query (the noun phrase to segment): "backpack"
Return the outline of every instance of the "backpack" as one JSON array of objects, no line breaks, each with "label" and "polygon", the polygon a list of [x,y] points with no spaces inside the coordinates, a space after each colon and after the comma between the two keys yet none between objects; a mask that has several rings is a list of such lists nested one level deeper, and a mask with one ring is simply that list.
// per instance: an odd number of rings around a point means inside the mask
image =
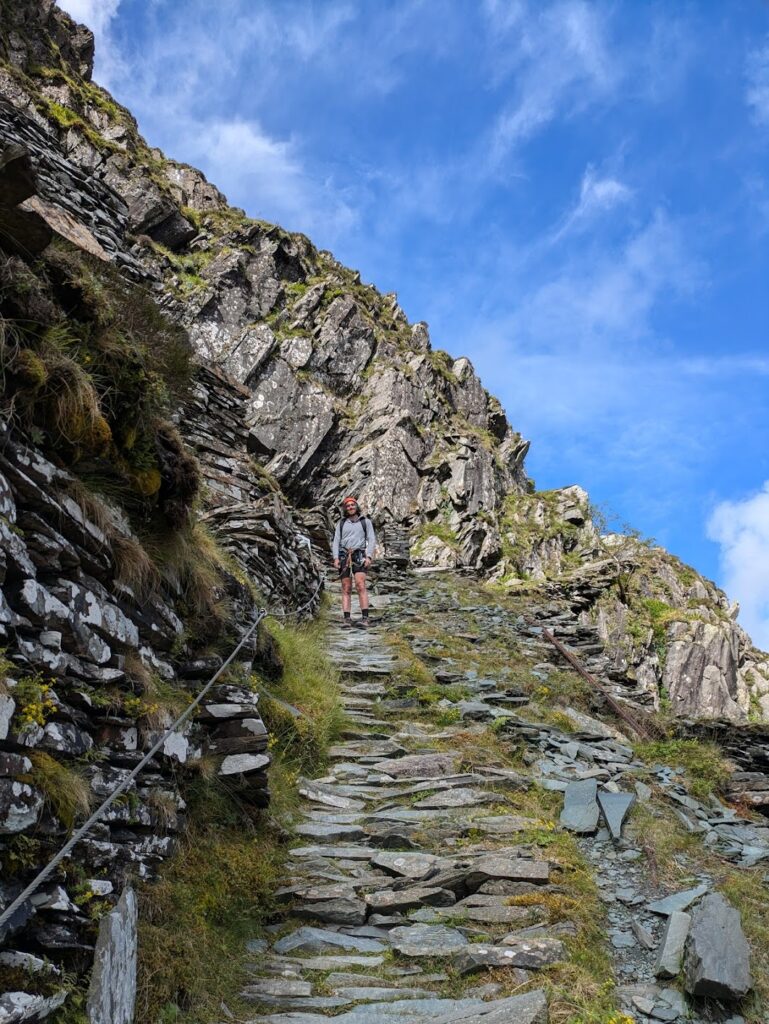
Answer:
[{"label": "backpack", "polygon": [[[369,542],[369,523],[370,521],[368,517],[360,515],[360,521],[363,526],[365,539],[365,546],[367,549]],[[341,518],[338,525],[340,536],[340,541],[342,534],[342,527],[346,520],[345,518]]]}]

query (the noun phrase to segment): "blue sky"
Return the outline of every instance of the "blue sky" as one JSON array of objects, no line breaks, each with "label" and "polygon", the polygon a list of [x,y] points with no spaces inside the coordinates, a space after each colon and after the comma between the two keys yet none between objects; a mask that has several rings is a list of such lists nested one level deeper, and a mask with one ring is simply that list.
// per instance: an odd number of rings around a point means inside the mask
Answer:
[{"label": "blue sky", "polygon": [[396,291],[410,319],[429,321],[434,346],[469,356],[517,429],[533,441],[527,467],[540,488],[582,483],[594,499],[725,586],[742,604],[742,622],[769,648],[769,361],[769,5],[763,0],[676,2],[560,0],[272,0],[60,0],[61,5],[96,30],[96,77],[134,112],[147,139],[176,158],[194,163],[246,212],[303,231],[384,291]]}]

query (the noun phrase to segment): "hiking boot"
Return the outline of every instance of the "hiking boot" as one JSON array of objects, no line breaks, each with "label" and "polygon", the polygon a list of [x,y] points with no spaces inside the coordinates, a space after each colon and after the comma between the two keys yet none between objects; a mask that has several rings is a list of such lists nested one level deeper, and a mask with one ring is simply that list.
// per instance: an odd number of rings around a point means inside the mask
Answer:
[{"label": "hiking boot", "polygon": [[365,617],[367,618],[362,618],[361,624],[363,628],[370,628],[372,624],[369,618]]},{"label": "hiking boot", "polygon": [[342,623],[341,622],[342,628],[351,628],[352,624],[351,619],[347,618],[343,618]]}]

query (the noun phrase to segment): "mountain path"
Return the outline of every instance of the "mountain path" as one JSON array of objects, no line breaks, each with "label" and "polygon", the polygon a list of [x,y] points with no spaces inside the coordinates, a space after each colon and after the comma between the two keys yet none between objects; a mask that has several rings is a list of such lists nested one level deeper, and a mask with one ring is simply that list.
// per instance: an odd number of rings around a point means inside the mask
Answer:
[{"label": "mountain path", "polygon": [[[266,930],[270,938],[252,941],[252,977],[241,995],[258,1009],[250,1024],[320,1024],[330,1016],[341,1024],[446,1024],[450,1022],[540,1024],[550,1019],[578,1019],[579,1008],[562,995],[570,958],[584,956],[580,928],[567,911],[581,895],[570,887],[578,873],[556,853],[549,855],[549,838],[572,843],[598,900],[607,990],[613,990],[616,1006],[633,1020],[673,1022],[693,1018],[679,989],[654,977],[667,914],[653,903],[665,895],[650,868],[647,852],[623,836],[623,819],[633,803],[650,799],[651,791],[627,741],[612,728],[586,716],[571,733],[521,718],[517,712],[528,701],[510,681],[464,673],[471,693],[442,725],[419,714],[413,690],[401,680],[402,654],[385,630],[401,626],[412,653],[440,666],[427,641],[407,629],[409,621],[439,616],[451,634],[472,643],[483,639],[457,625],[466,619],[486,631],[510,630],[510,644],[544,683],[554,670],[552,648],[522,618],[508,627],[495,608],[460,607],[441,584],[407,593],[412,584],[402,578],[374,601],[379,617],[371,629],[328,627],[328,653],[340,671],[347,727],[329,752],[330,766],[322,778],[298,780],[303,801],[279,898],[286,914]],[[690,903],[708,889],[709,878],[692,878]],[[566,805],[559,823],[549,811],[563,791]],[[450,688],[455,674],[449,671],[435,677]]]}]

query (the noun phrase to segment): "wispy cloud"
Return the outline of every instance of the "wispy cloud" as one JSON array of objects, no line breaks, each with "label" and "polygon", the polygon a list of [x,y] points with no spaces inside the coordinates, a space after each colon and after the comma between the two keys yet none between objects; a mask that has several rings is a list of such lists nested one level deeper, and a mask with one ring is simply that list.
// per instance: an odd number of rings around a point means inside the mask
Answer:
[{"label": "wispy cloud", "polygon": [[769,38],[763,46],[752,50],[748,55],[746,63],[746,86],[745,99],[754,120],[758,125],[769,126]]},{"label": "wispy cloud", "polygon": [[498,164],[511,152],[559,116],[570,115],[609,93],[615,84],[619,73],[607,44],[604,16],[600,9],[581,0],[566,0],[547,6],[492,0],[485,8],[493,39],[498,47],[494,62],[494,75],[503,81],[512,76],[512,95],[498,116],[494,127],[490,154],[492,162]]},{"label": "wispy cloud", "polygon": [[720,545],[725,588],[741,602],[740,620],[757,645],[765,650],[769,650],[769,480],[760,491],[742,499],[720,502],[712,512],[707,525],[707,536]]},{"label": "wispy cloud", "polygon": [[560,225],[550,237],[549,244],[553,244],[559,241],[570,232],[576,230],[583,230],[589,227],[594,219],[629,201],[633,195],[633,190],[622,182],[610,176],[604,177],[599,176],[591,164],[584,172],[580,187],[579,199],[576,204],[564,217]]},{"label": "wispy cloud", "polygon": [[193,142],[191,159],[204,165],[212,180],[230,194],[249,197],[252,209],[270,211],[271,217],[287,227],[309,231],[332,224],[335,232],[341,235],[351,230],[356,220],[356,213],[340,190],[335,189],[332,182],[313,178],[304,165],[296,142],[292,140],[277,140],[264,133],[257,123],[243,120],[223,120],[213,119],[205,123],[191,125]]}]

